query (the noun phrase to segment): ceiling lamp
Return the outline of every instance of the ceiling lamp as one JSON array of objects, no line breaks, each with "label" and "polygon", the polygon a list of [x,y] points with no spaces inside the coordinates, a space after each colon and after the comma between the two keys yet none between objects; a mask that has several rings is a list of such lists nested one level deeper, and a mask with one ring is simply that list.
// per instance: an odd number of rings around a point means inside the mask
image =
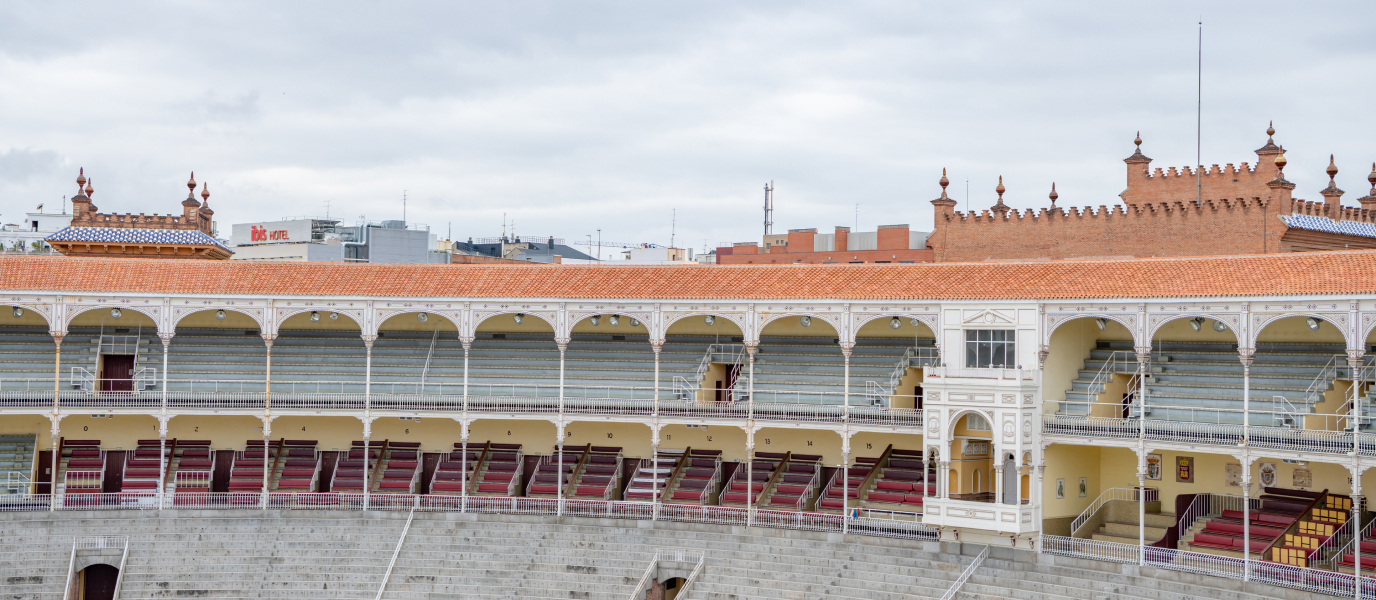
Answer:
[{"label": "ceiling lamp", "polygon": [[598,326],[600,323],[600,315],[595,315],[590,318],[590,323],[594,326]]},{"label": "ceiling lamp", "polygon": [[518,313],[513,316],[515,323],[520,324],[523,322],[524,318],[524,314]]},{"label": "ceiling lamp", "polygon": [[901,320],[897,317],[892,317],[889,323],[890,328],[895,330],[901,328],[902,324]]},{"label": "ceiling lamp", "polygon": [[1196,332],[1202,331],[1202,325],[1205,320],[1201,317],[1197,317],[1190,320],[1189,323],[1190,327]]},{"label": "ceiling lamp", "polygon": [[417,320],[422,323],[426,322],[428,320],[428,316],[427,314],[422,312],[417,314]]},{"label": "ceiling lamp", "polygon": [[911,320],[910,318],[910,323],[913,327],[917,327],[921,324],[920,320],[916,318],[912,318]]},{"label": "ceiling lamp", "polygon": [[1309,329],[1313,331],[1317,331],[1320,327],[1322,321],[1319,320],[1312,317],[1306,318],[1306,324]]},{"label": "ceiling lamp", "polygon": [[309,320],[312,322],[318,322],[320,319],[320,314],[316,311],[312,311],[309,316]]},{"label": "ceiling lamp", "polygon": [[639,327],[640,323],[637,319],[633,318],[630,321],[630,326],[635,327]]},{"label": "ceiling lamp", "polygon": [[14,307],[12,311],[13,317],[18,318],[22,317],[24,313],[23,309],[19,307]]},{"label": "ceiling lamp", "polygon": [[1107,323],[1107,319],[1103,318],[1097,318],[1095,321],[1097,328],[1102,331],[1106,329]]},{"label": "ceiling lamp", "polygon": [[1221,321],[1215,320],[1212,326],[1213,329],[1218,332],[1224,332],[1228,329],[1226,325]]},{"label": "ceiling lamp", "polygon": [[117,319],[122,316],[122,312],[120,308],[111,309],[110,314],[111,317]]},{"label": "ceiling lamp", "polygon": [[801,326],[806,327],[810,327],[812,320],[810,316],[804,316],[800,318],[800,322]]},{"label": "ceiling lamp", "polygon": [[707,315],[704,320],[706,325],[710,326],[715,324],[715,317],[712,315]]},{"label": "ceiling lamp", "polygon": [[217,310],[215,313],[215,318],[218,320],[224,320],[228,314],[223,310]]},{"label": "ceiling lamp", "polygon": [[616,315],[611,315],[608,319],[608,321],[611,326],[615,326],[619,325],[619,317]]}]

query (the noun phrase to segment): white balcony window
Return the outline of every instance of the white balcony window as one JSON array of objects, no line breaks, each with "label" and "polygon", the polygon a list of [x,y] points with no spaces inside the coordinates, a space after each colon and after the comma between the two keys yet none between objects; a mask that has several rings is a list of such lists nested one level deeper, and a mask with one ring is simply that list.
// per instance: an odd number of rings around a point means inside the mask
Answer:
[{"label": "white balcony window", "polygon": [[1015,330],[966,330],[966,368],[1009,368],[1015,364]]}]

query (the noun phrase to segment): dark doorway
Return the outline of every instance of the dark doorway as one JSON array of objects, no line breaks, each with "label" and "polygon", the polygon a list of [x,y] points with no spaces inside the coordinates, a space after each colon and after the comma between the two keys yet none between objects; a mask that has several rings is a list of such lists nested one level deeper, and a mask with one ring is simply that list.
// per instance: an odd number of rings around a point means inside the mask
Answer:
[{"label": "dark doorway", "polygon": [[122,484],[126,462],[126,451],[106,451],[106,464],[105,473],[102,479],[102,487],[101,492],[106,493],[119,493],[122,489]]},{"label": "dark doorway", "polygon": [[921,411],[924,407],[923,405],[924,399],[924,394],[922,386],[914,386],[914,408]]},{"label": "dark doorway", "polygon": [[214,470],[212,474],[211,487],[211,492],[228,492],[228,485],[232,471],[232,466],[234,455],[234,450],[217,450],[215,455]]},{"label": "dark doorway", "polygon": [[34,494],[50,494],[52,489],[51,483],[52,479],[52,450],[39,451],[38,463],[39,461],[39,468],[36,476],[34,479]]},{"label": "dark doorway", "polygon": [[116,567],[105,564],[93,564],[82,570],[82,600],[113,600],[115,588],[118,579],[119,571]]},{"label": "dark doorway", "polygon": [[100,392],[133,392],[133,376],[135,359],[135,355],[103,355],[102,360],[102,371],[100,381]]}]

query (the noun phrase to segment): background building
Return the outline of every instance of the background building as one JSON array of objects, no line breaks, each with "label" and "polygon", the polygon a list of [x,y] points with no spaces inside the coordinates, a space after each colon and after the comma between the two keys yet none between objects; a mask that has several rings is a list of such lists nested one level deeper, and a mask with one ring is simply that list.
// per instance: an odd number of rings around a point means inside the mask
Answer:
[{"label": "background building", "polygon": [[450,262],[450,252],[437,249],[437,239],[428,226],[397,220],[343,226],[338,219],[297,218],[278,221],[235,224],[230,240],[236,251],[235,260],[273,260],[307,262],[445,263]]},{"label": "background building", "polygon": [[40,204],[40,211],[27,213],[20,223],[6,223],[0,227],[0,252],[9,253],[51,253],[52,249],[45,240],[47,236],[71,225],[72,215],[65,211],[65,205],[60,213],[50,213],[42,212]]}]

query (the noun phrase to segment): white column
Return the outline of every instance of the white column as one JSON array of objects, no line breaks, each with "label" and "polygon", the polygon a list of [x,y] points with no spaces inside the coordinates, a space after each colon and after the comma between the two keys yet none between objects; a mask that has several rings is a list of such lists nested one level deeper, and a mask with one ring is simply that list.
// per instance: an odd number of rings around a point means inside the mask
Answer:
[{"label": "white column", "polygon": [[467,452],[469,437],[469,423],[465,413],[465,417],[461,422],[461,512],[466,512],[466,506],[468,493],[467,489],[469,484],[467,477]]},{"label": "white column", "polygon": [[1137,473],[1138,485],[1136,494],[1138,499],[1139,509],[1139,565],[1145,565],[1145,501],[1146,495],[1145,491],[1146,471],[1146,450],[1144,446],[1140,445],[1137,451]]},{"label": "white column", "polygon": [[468,398],[469,392],[468,388],[469,376],[469,356],[471,345],[471,341],[461,341],[464,353],[463,382],[463,409],[465,416],[468,409]]},{"label": "white column", "polygon": [[164,415],[159,418],[160,457],[159,472],[157,488],[157,499],[159,511],[165,506],[165,494],[167,467],[170,457],[166,456],[167,425],[168,421],[164,411]]},{"label": "white column", "polygon": [[848,466],[849,462],[849,450],[842,452],[841,472],[840,473],[843,483],[843,492],[842,521],[843,529],[842,533],[848,533],[848,524],[850,519],[849,506]]},{"label": "white column", "polygon": [[60,457],[59,438],[59,422],[62,417],[60,413],[60,403],[61,345],[64,334],[58,333],[52,333],[55,342],[54,387],[53,406],[51,418],[52,424],[51,435],[52,455],[50,481],[50,510],[56,510],[58,498],[57,490],[58,486],[57,476]]},{"label": "white column", "polygon": [[746,461],[745,465],[747,469],[747,526],[753,526],[754,506],[753,481],[754,432],[753,419],[747,427]]},{"label": "white column", "polygon": [[1004,487],[1004,475],[1005,462],[1001,456],[1002,452],[995,453],[995,461],[992,467],[993,490],[995,494],[995,504],[1007,504],[1006,494]]},{"label": "white column", "polygon": [[849,402],[850,392],[849,385],[850,371],[849,366],[853,348],[853,344],[842,344],[842,350],[844,363],[843,372],[843,394],[844,402],[843,417],[848,423],[849,409],[850,407]]},{"label": "white column", "polygon": [[652,520],[656,520],[659,512],[659,507],[660,497],[658,485],[658,458],[659,440],[658,431],[653,431],[652,444]]},{"label": "white column", "polygon": [[52,457],[50,477],[50,511],[55,511],[58,500],[58,482],[57,480],[60,448],[58,443],[59,437],[59,423],[62,417],[57,411],[55,406],[54,411],[50,416],[51,424],[50,436],[52,451]]},{"label": "white column", "polygon": [[1145,439],[1146,405],[1145,407],[1146,396],[1145,381],[1151,355],[1151,346],[1136,347],[1135,352],[1138,364],[1138,388],[1135,395],[1138,408],[1139,428],[1139,442]]},{"label": "white column", "polygon": [[1240,361],[1243,367],[1243,438],[1245,444],[1249,441],[1250,413],[1250,367],[1254,359],[1254,349],[1239,349],[1239,355]]},{"label": "white column", "polygon": [[[558,474],[557,478],[557,515],[562,516],[564,493],[563,451],[564,447],[565,433],[565,425],[562,419],[562,409],[561,411],[560,420],[557,424],[556,445]],[[562,403],[562,384],[561,386],[561,405]]]},{"label": "white column", "polygon": [[1251,472],[1251,460],[1249,455],[1245,454],[1240,459],[1242,467],[1242,477],[1241,484],[1243,489],[1244,507],[1244,557],[1244,581],[1250,580],[1251,559],[1250,546],[1250,494]]},{"label": "white column", "polygon": [[376,336],[371,336],[366,335],[362,336],[365,347],[365,412],[370,411],[371,405],[371,353]]},{"label": "white column", "polygon": [[268,506],[268,483],[271,476],[269,456],[269,441],[271,433],[270,429],[270,425],[272,418],[266,410],[262,418],[263,424],[263,473],[261,489],[260,507],[265,510]]},{"label": "white column", "polygon": [[172,337],[171,333],[158,335],[162,341],[163,351],[162,360],[161,399],[162,409],[165,415],[167,407],[168,357],[170,342]]},{"label": "white column", "polygon": [[264,333],[262,336],[265,342],[266,350],[265,381],[265,409],[270,409],[271,385],[271,350],[275,336]]},{"label": "white column", "polygon": [[370,449],[371,421],[366,411],[363,420],[363,460],[364,464],[363,473],[363,509],[368,510],[370,503],[370,478],[371,468]]},{"label": "white column", "polygon": [[658,415],[660,386],[660,356],[662,349],[662,343],[652,343],[652,348],[654,355],[653,410],[653,414],[657,419]]},{"label": "white column", "polygon": [[950,498],[949,481],[949,475],[950,461],[938,461],[938,471],[937,482],[940,498],[945,500]]}]

